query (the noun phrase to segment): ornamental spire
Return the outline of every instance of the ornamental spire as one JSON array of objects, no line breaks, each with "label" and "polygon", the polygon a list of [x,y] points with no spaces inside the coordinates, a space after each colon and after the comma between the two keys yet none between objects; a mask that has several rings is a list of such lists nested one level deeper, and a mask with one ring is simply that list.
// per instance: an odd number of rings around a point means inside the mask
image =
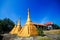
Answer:
[{"label": "ornamental spire", "polygon": [[27,22],[28,22],[32,21],[30,19],[30,9],[28,7],[28,15]]},{"label": "ornamental spire", "polygon": [[18,22],[17,26],[21,26],[20,18],[19,20],[18,18]]}]

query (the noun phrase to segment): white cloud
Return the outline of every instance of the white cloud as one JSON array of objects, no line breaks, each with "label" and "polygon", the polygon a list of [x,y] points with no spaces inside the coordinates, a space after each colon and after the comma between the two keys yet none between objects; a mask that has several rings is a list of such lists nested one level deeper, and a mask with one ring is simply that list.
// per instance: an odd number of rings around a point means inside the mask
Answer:
[{"label": "white cloud", "polygon": [[49,21],[48,17],[45,17],[41,20],[40,24],[44,24]]}]

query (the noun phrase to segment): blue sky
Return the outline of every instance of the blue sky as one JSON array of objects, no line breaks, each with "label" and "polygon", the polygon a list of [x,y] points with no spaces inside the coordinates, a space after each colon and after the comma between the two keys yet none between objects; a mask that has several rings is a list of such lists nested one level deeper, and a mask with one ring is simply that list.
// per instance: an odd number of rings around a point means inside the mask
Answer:
[{"label": "blue sky", "polygon": [[34,23],[43,24],[47,22],[52,22],[56,24],[60,25],[60,0],[0,0],[0,19],[6,18],[6,17],[11,19],[12,20],[16,23],[19,17],[21,18],[21,24],[24,25],[27,19],[27,16],[28,8],[30,8],[30,13],[31,19]]}]

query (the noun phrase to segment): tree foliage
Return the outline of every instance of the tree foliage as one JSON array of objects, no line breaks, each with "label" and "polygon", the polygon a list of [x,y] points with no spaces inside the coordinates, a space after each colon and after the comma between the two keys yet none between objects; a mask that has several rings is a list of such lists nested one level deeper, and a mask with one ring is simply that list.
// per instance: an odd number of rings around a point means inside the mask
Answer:
[{"label": "tree foliage", "polygon": [[53,26],[53,29],[60,29],[60,26],[56,24],[51,25]]},{"label": "tree foliage", "polygon": [[44,32],[43,32],[42,28],[37,27],[38,35],[43,36],[44,36]]},{"label": "tree foliage", "polygon": [[4,18],[2,21],[0,18],[0,33],[4,32],[3,33],[9,32],[13,27],[14,25],[14,22],[8,18]]}]

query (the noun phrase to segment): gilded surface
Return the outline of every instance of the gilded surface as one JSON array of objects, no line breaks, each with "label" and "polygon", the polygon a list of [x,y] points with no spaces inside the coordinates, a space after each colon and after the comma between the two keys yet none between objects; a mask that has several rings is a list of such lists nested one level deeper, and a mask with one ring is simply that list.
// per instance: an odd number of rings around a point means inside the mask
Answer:
[{"label": "gilded surface", "polygon": [[24,25],[20,32],[18,32],[18,36],[24,37],[33,36],[37,36],[38,34],[37,29],[33,23],[31,22],[30,17],[30,10],[28,8],[28,16],[26,24]]}]

